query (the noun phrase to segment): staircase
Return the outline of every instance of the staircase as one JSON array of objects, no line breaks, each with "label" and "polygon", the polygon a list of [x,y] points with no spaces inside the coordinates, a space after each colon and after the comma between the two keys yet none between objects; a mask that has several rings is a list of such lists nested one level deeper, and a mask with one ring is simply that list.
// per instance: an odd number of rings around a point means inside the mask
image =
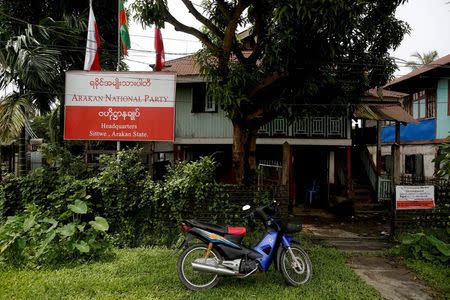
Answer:
[{"label": "staircase", "polygon": [[352,158],[353,189],[349,196],[349,198],[353,200],[354,211],[356,216],[361,215],[378,215],[385,214],[387,208],[384,203],[378,202],[377,191],[377,176],[375,167],[368,152],[366,146],[363,147],[358,147],[353,149]]}]

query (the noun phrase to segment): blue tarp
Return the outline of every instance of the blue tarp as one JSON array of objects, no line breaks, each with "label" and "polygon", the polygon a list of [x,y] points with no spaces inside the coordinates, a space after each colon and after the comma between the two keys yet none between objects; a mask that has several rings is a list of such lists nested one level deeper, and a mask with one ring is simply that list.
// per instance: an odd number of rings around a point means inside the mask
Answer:
[{"label": "blue tarp", "polygon": [[[400,140],[404,142],[405,141],[413,141],[432,140],[436,138],[436,119],[429,119],[427,120],[421,120],[419,124],[412,123],[405,125],[400,125]],[[383,128],[382,127],[381,138],[382,142],[395,142],[395,126],[388,126]]]}]

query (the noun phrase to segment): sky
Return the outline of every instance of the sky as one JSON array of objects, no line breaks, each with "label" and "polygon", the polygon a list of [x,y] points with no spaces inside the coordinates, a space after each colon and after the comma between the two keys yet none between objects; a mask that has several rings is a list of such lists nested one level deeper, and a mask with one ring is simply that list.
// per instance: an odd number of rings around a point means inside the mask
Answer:
[{"label": "sky", "polygon": [[[391,55],[396,58],[407,61],[412,59],[410,55],[416,52],[422,53],[437,50],[440,57],[450,54],[450,4],[446,3],[450,0],[409,0],[408,2],[397,9],[396,15],[398,19],[405,21],[410,25],[411,30],[410,34],[405,36],[399,48],[391,51]],[[154,63],[155,58],[153,42],[154,31],[152,27],[143,28],[133,20],[129,20],[129,26],[132,44],[130,54],[125,61],[129,66],[130,70],[141,71],[152,70],[148,65]],[[166,55],[166,60],[172,59],[192,53],[198,50],[202,45],[192,36],[175,31],[171,24],[166,24],[166,28],[162,29],[162,33]],[[188,12],[180,0],[169,0],[169,9],[175,17],[181,20],[186,24],[198,28],[199,24]],[[400,76],[409,72],[409,69],[403,67],[396,72],[394,76]],[[129,0],[128,4],[133,1]],[[198,3],[201,1],[193,1]]]}]

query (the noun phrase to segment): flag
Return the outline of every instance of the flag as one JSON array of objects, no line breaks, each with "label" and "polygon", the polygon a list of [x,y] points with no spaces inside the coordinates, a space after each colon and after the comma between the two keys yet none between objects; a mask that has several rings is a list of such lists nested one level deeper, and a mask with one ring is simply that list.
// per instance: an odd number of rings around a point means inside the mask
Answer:
[{"label": "flag", "polygon": [[153,70],[157,71],[161,71],[164,66],[165,58],[164,51],[164,47],[161,32],[159,28],[155,26],[154,39],[154,46],[156,54],[155,69]]},{"label": "flag", "polygon": [[100,46],[100,38],[94,14],[92,7],[92,0],[91,0],[90,5],[88,29],[85,59],[84,70],[89,71],[100,71],[100,66],[98,53],[98,49]]},{"label": "flag", "polygon": [[127,50],[131,48],[130,36],[129,35],[127,18],[126,13],[123,2],[123,0],[119,0],[119,22],[120,34],[122,43],[122,47],[124,55],[127,55]]}]

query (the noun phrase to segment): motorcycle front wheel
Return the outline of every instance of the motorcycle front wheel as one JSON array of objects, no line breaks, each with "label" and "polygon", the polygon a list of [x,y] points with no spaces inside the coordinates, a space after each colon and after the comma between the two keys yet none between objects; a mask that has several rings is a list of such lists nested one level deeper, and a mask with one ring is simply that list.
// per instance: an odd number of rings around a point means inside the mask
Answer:
[{"label": "motorcycle front wheel", "polygon": [[[310,259],[307,253],[298,246],[291,246],[292,253],[288,250],[289,249],[284,249],[281,255],[281,272],[286,282],[290,285],[295,286],[299,286],[306,283],[311,279],[312,275],[312,264]],[[292,254],[296,257],[295,261]]]},{"label": "motorcycle front wheel", "polygon": [[[203,259],[207,250],[207,246],[204,244],[196,244],[187,248],[183,252],[179,257],[177,263],[177,270],[178,276],[180,280],[188,289],[196,291],[199,290],[212,288],[217,284],[219,280],[219,276],[216,274],[200,271],[193,269],[192,264],[196,259]],[[215,249],[211,249],[208,259],[214,259],[218,263],[221,259],[220,255]]]}]

